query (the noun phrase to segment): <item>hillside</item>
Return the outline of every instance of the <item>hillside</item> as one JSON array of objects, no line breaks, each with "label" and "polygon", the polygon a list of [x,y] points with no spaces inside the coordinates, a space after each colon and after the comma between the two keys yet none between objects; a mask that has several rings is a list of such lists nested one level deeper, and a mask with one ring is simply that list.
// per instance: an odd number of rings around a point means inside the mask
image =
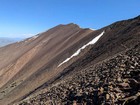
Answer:
[{"label": "hillside", "polygon": [[65,75],[66,76],[60,78],[54,83],[53,83],[45,89],[38,93],[33,96],[31,96],[18,104],[21,105],[72,105],[103,105],[101,104],[110,105],[122,105],[120,104],[127,105],[132,105],[132,104],[136,105],[140,104],[140,62],[139,64],[140,58],[140,46],[136,44],[136,46],[130,49],[129,49],[125,52],[120,53],[111,58],[101,62],[95,65],[91,63],[91,64],[82,68],[81,70],[74,73],[69,73]]},{"label": "hillside", "polygon": [[[129,102],[134,99],[137,105],[139,98],[140,83],[139,79],[140,75],[140,64],[139,60],[140,56],[140,51],[139,47],[140,43],[140,16],[132,19],[117,22],[98,30],[92,30],[88,28],[84,29],[75,24],[71,23],[66,25],[59,25],[45,32],[39,34],[31,38],[26,39],[22,41],[0,48],[0,105],[11,105],[15,104],[24,105],[56,105],[60,104],[65,105],[75,105],[79,104],[94,105],[99,105],[105,103],[110,105],[114,104],[121,104],[125,102]],[[135,83],[135,87],[131,85]]]}]

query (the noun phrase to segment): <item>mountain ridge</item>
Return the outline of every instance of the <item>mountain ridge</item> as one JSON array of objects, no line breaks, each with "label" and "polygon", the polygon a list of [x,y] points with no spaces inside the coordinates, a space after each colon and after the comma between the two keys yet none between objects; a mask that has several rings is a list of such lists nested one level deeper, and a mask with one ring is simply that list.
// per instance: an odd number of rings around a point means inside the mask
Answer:
[{"label": "mountain ridge", "polygon": [[[17,102],[28,97],[29,96],[39,91],[48,87],[52,84],[57,82],[60,78],[67,78],[65,74],[69,76],[69,73],[75,73],[85,67],[94,65],[111,57],[121,52],[132,48],[136,45],[139,45],[140,40],[139,39],[140,35],[139,31],[140,27],[140,21],[139,16],[138,18],[128,19],[130,20],[121,21],[117,22],[105,27],[98,30],[91,30],[87,28],[81,28],[77,25],[72,23],[65,25],[59,25],[47,31],[37,35],[31,38],[29,38],[20,42],[15,43],[2,48],[0,48],[0,61],[2,62],[0,66],[0,104],[5,105],[12,105]],[[83,47],[91,41],[102,33],[103,32],[105,33],[100,37],[96,43]],[[76,51],[80,51],[77,56],[72,56]],[[72,58],[61,65],[60,64],[70,57]],[[33,105],[30,103],[25,103],[28,105]],[[68,100],[73,103],[74,100]],[[22,102],[21,105],[25,105]],[[42,102],[41,100],[37,102]]]}]

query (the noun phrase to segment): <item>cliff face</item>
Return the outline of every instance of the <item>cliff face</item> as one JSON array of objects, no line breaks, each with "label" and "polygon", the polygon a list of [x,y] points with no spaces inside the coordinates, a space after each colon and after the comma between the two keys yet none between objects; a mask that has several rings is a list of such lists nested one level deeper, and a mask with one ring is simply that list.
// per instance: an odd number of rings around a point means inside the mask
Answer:
[{"label": "cliff face", "polygon": [[[81,29],[77,25],[72,23],[67,25],[60,25],[53,28],[45,32],[31,38],[0,48],[0,105],[4,105],[16,103],[21,100],[25,99],[25,101],[21,101],[21,105],[27,104],[31,105],[40,104],[42,105],[47,104],[71,104],[84,103],[88,105],[93,103],[97,105],[103,103],[112,103],[121,104],[125,102],[127,97],[136,96],[136,101],[139,96],[139,68],[139,54],[140,32],[140,17],[136,17],[136,18],[123,21],[117,22],[101,29],[95,31],[88,29]],[[134,89],[131,82],[135,82],[138,87]],[[131,73],[130,77],[125,77],[126,72]],[[133,94],[129,94],[133,91]],[[113,97],[118,97],[114,99]]]}]

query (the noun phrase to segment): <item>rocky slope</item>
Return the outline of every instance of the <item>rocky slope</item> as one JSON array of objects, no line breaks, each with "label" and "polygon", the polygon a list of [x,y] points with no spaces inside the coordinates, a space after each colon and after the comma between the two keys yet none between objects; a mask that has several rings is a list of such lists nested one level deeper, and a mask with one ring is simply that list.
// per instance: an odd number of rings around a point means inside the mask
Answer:
[{"label": "rocky slope", "polygon": [[[20,42],[9,45],[5,47],[0,48],[0,105],[12,105],[21,101],[19,104],[39,105],[43,105],[48,104],[48,105],[67,104],[69,105],[74,104],[79,104],[96,105],[104,103],[109,104],[120,104],[129,102],[134,99],[136,103],[140,103],[137,101],[139,98],[139,57],[140,29],[140,16],[132,19],[117,22],[110,25],[101,29],[95,31],[88,29],[83,29],[75,24],[59,25],[45,32],[33,37]],[[137,87],[132,86],[133,83],[135,83]],[[128,76],[126,72],[130,72]],[[132,70],[132,75],[130,74]]]},{"label": "rocky slope", "polygon": [[74,73],[66,74],[66,77],[62,77],[57,80],[57,81],[47,88],[38,93],[33,96],[32,96],[17,104],[22,105],[122,105],[120,104],[127,105],[132,105],[130,104],[139,105],[140,103],[140,48],[139,44],[137,45],[131,49],[129,49],[125,52],[120,53],[109,59],[103,61],[95,65],[91,63],[90,65],[84,67],[79,71]]}]

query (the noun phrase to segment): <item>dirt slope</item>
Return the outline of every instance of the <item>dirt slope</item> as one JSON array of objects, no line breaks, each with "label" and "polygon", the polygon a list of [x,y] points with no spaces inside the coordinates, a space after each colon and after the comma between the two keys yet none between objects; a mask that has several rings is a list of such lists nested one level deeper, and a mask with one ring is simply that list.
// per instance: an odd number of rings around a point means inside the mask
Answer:
[{"label": "dirt slope", "polygon": [[[61,78],[68,79],[67,77],[73,78],[71,75],[81,71],[84,67],[93,66],[99,62],[106,60],[123,51],[127,51],[129,49],[133,48],[134,46],[139,44],[140,40],[140,16],[136,17],[136,18],[118,22],[112,24],[99,30],[94,31],[89,29],[82,29],[77,25],[72,23],[67,25],[59,25],[45,32],[33,37],[20,42],[15,43],[2,48],[0,48],[0,63],[1,61],[0,68],[0,105],[12,104],[21,100],[31,95],[31,96],[39,92],[43,89],[48,89],[48,87],[54,83],[58,84],[57,83]],[[67,100],[72,103],[77,100]],[[88,44],[95,42],[93,41],[97,42],[89,46]],[[68,62],[64,62],[64,61],[69,58]],[[37,101],[38,105],[42,101]],[[64,100],[59,100],[60,103]],[[87,47],[83,47],[87,44]],[[77,50],[81,48],[83,50]],[[101,36],[98,40],[96,39]],[[63,61],[64,63],[60,65]],[[88,76],[86,74],[86,79]],[[80,52],[80,54],[76,54]],[[77,56],[73,56],[74,54]],[[94,73],[94,69],[93,70]]]},{"label": "dirt slope", "polygon": [[[1,70],[0,71],[0,87],[1,93],[0,97],[2,100],[4,99],[8,100],[8,103],[14,99],[16,99],[25,95],[35,89],[39,86],[41,85],[49,79],[50,79],[54,72],[54,76],[58,73],[53,71],[53,69],[60,61],[56,59],[60,58],[61,53],[67,51],[72,53],[70,48],[69,47],[75,46],[72,51],[76,50],[82,45],[86,43],[86,41],[82,43],[78,43],[84,39],[89,40],[88,36],[89,34],[94,31],[87,29],[82,29],[77,26],[77,25],[73,24],[69,24],[67,25],[61,25],[57,26],[52,29],[37,36],[35,36],[26,40],[4,47],[0,49],[0,61],[2,62],[0,66]],[[35,85],[28,85],[32,83]],[[62,56],[60,60],[64,58]],[[16,97],[11,97],[14,95]],[[7,104],[7,100],[6,103],[4,104]],[[66,57],[68,56],[67,54]],[[46,78],[43,77],[48,77]]]}]

